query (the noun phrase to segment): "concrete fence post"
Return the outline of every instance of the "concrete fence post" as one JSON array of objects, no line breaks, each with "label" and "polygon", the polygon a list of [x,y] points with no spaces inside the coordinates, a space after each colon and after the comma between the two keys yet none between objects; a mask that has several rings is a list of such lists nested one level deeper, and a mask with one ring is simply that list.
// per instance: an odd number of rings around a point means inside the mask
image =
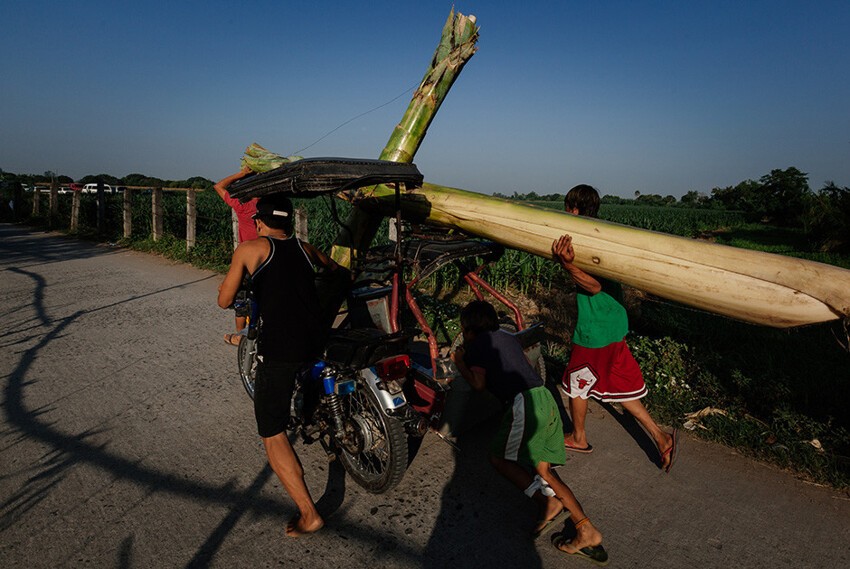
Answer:
[{"label": "concrete fence post", "polygon": [[309,242],[308,235],[308,220],[306,210],[303,208],[299,208],[295,209],[295,216],[294,225],[296,238],[305,242]]},{"label": "concrete fence post", "polygon": [[186,248],[188,253],[195,246],[196,238],[196,222],[197,218],[196,203],[196,191],[190,188],[187,192],[187,202],[186,209],[187,213],[186,224]]},{"label": "concrete fence post", "polygon": [[152,236],[154,241],[157,241],[161,239],[163,234],[163,206],[162,199],[163,191],[161,187],[153,189],[152,196]]},{"label": "concrete fence post", "polygon": [[123,237],[128,240],[132,234],[132,192],[134,191],[129,188],[125,188],[123,199]]},{"label": "concrete fence post", "polygon": [[232,232],[233,240],[233,249],[235,250],[239,244],[238,235],[238,218],[236,214],[235,210],[231,209]]},{"label": "concrete fence post", "polygon": [[49,204],[49,226],[52,227],[55,219],[58,215],[58,184],[55,178],[51,182]]},{"label": "concrete fence post", "polygon": [[394,242],[398,242],[398,227],[395,218],[390,218],[388,225],[388,237],[389,241]]},{"label": "concrete fence post", "polygon": [[80,208],[81,198],[81,191],[73,191],[72,198],[71,214],[70,225],[70,232],[74,233],[78,231],[79,227]]}]

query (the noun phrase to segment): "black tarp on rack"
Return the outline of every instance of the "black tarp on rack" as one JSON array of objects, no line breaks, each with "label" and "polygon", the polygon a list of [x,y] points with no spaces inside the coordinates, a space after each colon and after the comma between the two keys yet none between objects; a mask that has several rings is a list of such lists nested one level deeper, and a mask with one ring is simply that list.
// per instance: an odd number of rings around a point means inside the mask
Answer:
[{"label": "black tarp on rack", "polygon": [[[401,256],[406,263],[414,268],[417,278],[424,279],[442,267],[456,260],[468,258],[481,257],[485,263],[496,262],[504,252],[504,247],[496,242],[464,238],[451,240],[436,240],[412,238],[403,240],[401,246]],[[395,245],[391,244],[372,248],[366,254],[365,262],[383,259],[391,259],[394,253]]]},{"label": "black tarp on rack", "polygon": [[414,164],[378,160],[347,158],[308,158],[289,163],[268,172],[249,176],[232,184],[229,189],[230,196],[241,201],[276,193],[285,193],[295,197],[308,197],[312,195],[350,190],[378,184],[403,183],[409,188],[422,186],[423,176]]}]

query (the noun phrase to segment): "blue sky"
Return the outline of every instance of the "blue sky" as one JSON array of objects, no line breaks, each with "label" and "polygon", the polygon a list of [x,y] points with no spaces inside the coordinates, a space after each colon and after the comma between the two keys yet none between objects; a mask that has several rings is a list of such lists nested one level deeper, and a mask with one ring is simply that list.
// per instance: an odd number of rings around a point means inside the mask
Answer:
[{"label": "blue sky", "polygon": [[[467,64],[439,112],[415,160],[428,181],[481,192],[561,192],[578,183],[591,183],[607,194],[633,196],[635,192],[680,196],[690,190],[705,192],[792,166],[808,173],[814,190],[828,180],[850,187],[850,4],[846,1],[561,2],[456,1],[456,10],[476,16],[481,29],[478,53]],[[7,0],[0,5],[0,169],[18,173],[53,171],[76,178],[104,172],[118,177],[137,172],[170,180],[201,176],[216,180],[236,170],[244,147],[255,141],[283,155],[298,151],[355,116],[386,103],[419,83],[453,3],[432,1],[172,2],[56,2]],[[302,152],[306,156],[377,157],[410,100],[410,93],[346,125]]]}]

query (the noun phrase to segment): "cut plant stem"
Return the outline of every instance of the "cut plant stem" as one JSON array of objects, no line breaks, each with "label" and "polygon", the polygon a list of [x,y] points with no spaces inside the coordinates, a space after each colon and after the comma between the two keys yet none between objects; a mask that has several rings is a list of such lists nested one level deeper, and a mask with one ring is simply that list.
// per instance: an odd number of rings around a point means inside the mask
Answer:
[{"label": "cut plant stem", "polygon": [[[395,128],[379,158],[385,160],[410,163],[422,142],[429,126],[454,82],[467,62],[475,52],[479,29],[474,16],[466,16],[456,12],[452,9],[442,31],[441,38],[424,76],[400,122]],[[341,229],[330,254],[339,263],[347,267],[351,267],[353,252],[368,248],[374,238],[382,218],[354,206],[345,224],[352,232]]]}]

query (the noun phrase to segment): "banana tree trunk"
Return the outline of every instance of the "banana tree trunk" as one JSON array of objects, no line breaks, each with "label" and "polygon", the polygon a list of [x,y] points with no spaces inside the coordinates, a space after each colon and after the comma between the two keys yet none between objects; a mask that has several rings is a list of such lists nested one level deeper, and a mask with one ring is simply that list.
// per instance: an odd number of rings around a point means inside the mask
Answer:
[{"label": "banana tree trunk", "polygon": [[[551,259],[551,243],[565,232],[572,235],[577,254],[576,263],[589,273],[607,277],[670,300],[751,323],[779,327],[797,326],[850,317],[850,271],[814,262],[760,252],[734,248],[629,227],[594,219],[582,218],[461,190],[426,183],[422,188],[402,193],[402,213],[405,219],[455,228],[502,243],[506,246]],[[410,163],[441,103],[465,63],[474,54],[478,31],[474,18],[452,12],[444,28],[442,38],[424,78],[404,116],[381,154],[380,158]],[[360,193],[347,223],[353,233],[341,232],[331,255],[339,262],[350,267],[353,252],[369,246],[382,216],[395,213],[394,189],[379,186]]]},{"label": "banana tree trunk", "polygon": [[[441,39],[422,81],[416,91],[401,121],[395,128],[379,159],[407,163],[411,162],[441,104],[463,67],[475,52],[479,28],[475,24],[475,16],[465,16],[452,9],[442,31]],[[340,264],[350,268],[353,252],[367,248],[371,244],[382,218],[355,206],[345,224],[351,231],[341,230],[332,249],[331,256]]]},{"label": "banana tree trunk", "polygon": [[[850,271],[829,265],[778,255],[742,249],[635,228],[600,220],[580,217],[462,190],[425,183],[424,187],[402,194],[402,214],[405,219],[458,229],[546,258],[552,258],[551,248],[554,240],[566,233],[572,235],[576,253],[576,264],[589,273],[613,279],[670,300],[751,323],[782,328],[809,324],[850,317]],[[361,196],[359,206],[376,214],[392,215],[395,205],[394,189],[379,185]]]}]

